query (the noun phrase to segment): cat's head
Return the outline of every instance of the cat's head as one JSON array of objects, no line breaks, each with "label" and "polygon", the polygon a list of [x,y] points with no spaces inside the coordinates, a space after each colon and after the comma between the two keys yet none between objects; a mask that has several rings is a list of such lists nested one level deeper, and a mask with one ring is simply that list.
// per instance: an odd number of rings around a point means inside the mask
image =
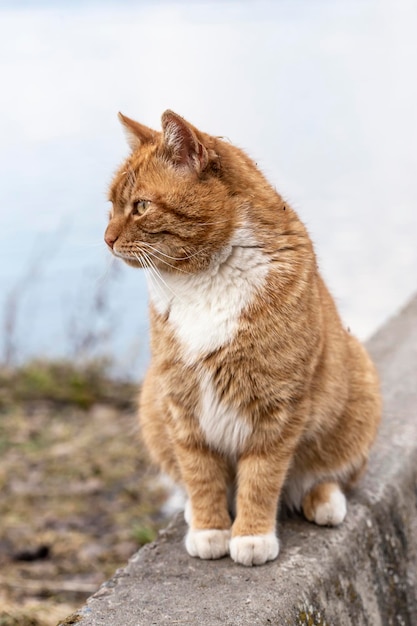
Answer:
[{"label": "cat's head", "polygon": [[201,132],[172,111],[166,111],[162,116],[162,132],[155,131],[119,114],[132,152],[117,172],[110,187],[109,198],[112,204],[109,223],[105,235],[105,241],[114,254],[135,267],[156,266],[159,270],[196,272],[208,267],[214,255],[219,254],[229,242],[240,218],[236,197],[239,193],[229,168],[230,154],[233,150],[242,155],[239,150],[214,137]]}]

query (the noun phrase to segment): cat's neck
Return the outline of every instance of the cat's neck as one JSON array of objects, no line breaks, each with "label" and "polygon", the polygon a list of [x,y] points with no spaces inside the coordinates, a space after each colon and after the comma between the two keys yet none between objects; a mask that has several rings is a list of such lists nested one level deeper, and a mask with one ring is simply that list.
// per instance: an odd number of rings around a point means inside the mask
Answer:
[{"label": "cat's neck", "polygon": [[147,279],[151,302],[158,313],[168,319],[191,360],[217,349],[232,339],[237,330],[240,315],[245,308],[260,292],[265,283],[269,268],[269,259],[248,227],[241,227],[236,230],[229,244],[213,257],[209,268],[196,274],[188,274],[184,272],[160,272],[159,278],[147,271]]}]

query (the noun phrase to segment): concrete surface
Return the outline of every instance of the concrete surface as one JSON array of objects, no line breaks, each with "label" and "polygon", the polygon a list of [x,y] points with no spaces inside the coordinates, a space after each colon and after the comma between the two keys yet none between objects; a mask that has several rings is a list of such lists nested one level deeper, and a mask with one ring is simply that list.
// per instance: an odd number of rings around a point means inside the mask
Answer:
[{"label": "concrete surface", "polygon": [[350,499],[347,519],[339,529],[319,528],[296,516],[282,520],[279,526],[281,553],[276,561],[260,567],[247,568],[234,564],[228,557],[218,561],[203,561],[189,557],[183,548],[184,523],[179,515],[153,544],[147,545],[134,556],[125,569],[121,570],[95,594],[72,620],[77,619],[78,626],[214,625],[230,626],[251,625],[362,626],[417,626],[417,296],[402,312],[383,327],[367,344],[380,371],[385,405],[383,421],[366,476]]}]

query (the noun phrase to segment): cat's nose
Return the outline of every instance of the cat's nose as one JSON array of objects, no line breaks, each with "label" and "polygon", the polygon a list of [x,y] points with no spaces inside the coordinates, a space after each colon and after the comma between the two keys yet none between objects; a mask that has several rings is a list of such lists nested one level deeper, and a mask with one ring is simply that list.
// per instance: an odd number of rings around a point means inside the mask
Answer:
[{"label": "cat's nose", "polygon": [[107,233],[106,231],[104,238],[105,242],[112,250],[117,237],[113,237],[115,236],[110,233]]},{"label": "cat's nose", "polygon": [[104,239],[107,245],[112,249],[113,249],[115,243],[120,233],[114,228],[110,225],[106,230],[105,232]]}]

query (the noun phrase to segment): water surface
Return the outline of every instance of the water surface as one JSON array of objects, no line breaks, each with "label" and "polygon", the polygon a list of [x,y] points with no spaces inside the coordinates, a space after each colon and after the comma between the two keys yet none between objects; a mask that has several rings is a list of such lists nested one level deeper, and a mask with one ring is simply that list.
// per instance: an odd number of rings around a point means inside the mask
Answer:
[{"label": "water surface", "polygon": [[99,351],[113,354],[119,372],[140,375],[147,361],[146,287],[142,273],[110,261],[101,239],[109,211],[105,193],[114,170],[128,152],[116,115],[118,110],[158,129],[161,112],[170,107],[209,133],[225,136],[248,152],[305,221],[315,242],[322,271],[335,296],[346,324],[362,338],[366,338],[415,291],[417,271],[417,181],[416,172],[417,132],[417,83],[414,77],[417,60],[417,8],[412,0],[319,1],[273,2],[200,2],[2,3],[0,10],[0,67],[2,91],[0,102],[0,212],[0,300],[1,358],[23,359],[35,355],[71,355]]}]

